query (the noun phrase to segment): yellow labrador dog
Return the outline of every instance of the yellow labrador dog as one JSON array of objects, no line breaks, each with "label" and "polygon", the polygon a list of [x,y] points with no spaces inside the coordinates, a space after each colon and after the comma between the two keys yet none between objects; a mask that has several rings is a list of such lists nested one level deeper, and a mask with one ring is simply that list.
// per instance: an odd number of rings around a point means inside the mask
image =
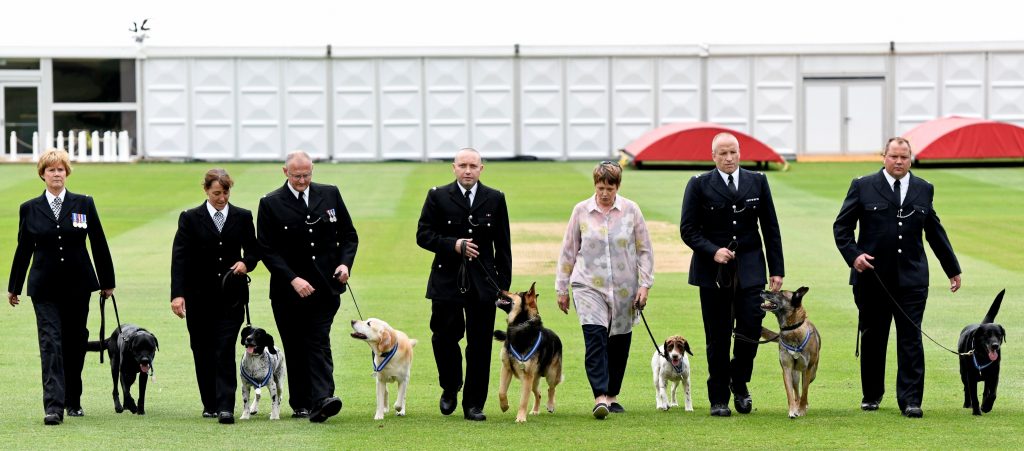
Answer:
[{"label": "yellow labrador dog", "polygon": [[371,349],[373,356],[374,376],[376,380],[376,409],[374,420],[382,420],[388,411],[389,395],[386,383],[397,382],[398,386],[398,391],[394,406],[396,415],[404,417],[406,413],[405,406],[406,394],[410,376],[413,357],[413,347],[417,344],[417,340],[411,339],[404,333],[393,328],[385,321],[375,318],[370,318],[364,321],[351,320],[353,330],[352,337],[366,342]]}]

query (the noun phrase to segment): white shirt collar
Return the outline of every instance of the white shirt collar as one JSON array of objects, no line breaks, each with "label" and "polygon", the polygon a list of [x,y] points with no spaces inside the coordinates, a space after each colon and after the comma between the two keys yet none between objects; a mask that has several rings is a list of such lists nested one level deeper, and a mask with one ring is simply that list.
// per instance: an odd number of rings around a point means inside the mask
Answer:
[{"label": "white shirt collar", "polygon": [[476,194],[477,196],[479,183],[474,184],[469,190],[463,187],[460,183],[456,183],[458,186],[463,196],[465,196],[466,192],[470,190],[470,202],[472,205],[475,200]]},{"label": "white shirt collar", "polygon": [[47,190],[44,191],[48,205],[52,205],[54,198],[60,197],[62,204],[66,194],[66,187],[56,196],[54,195]]},{"label": "white shirt collar", "polygon": [[[886,179],[888,184],[891,189],[896,179],[883,168],[881,172]],[[900,179],[901,183],[901,189],[905,189],[909,185],[910,177],[909,171],[904,177]]]},{"label": "white shirt collar", "polygon": [[727,174],[720,170],[716,168],[716,170],[720,175],[724,182],[728,183],[728,179],[729,175],[732,175],[735,186],[738,188],[739,182],[739,174],[740,172],[738,168],[731,174]]},{"label": "white shirt collar", "polygon": [[[207,210],[211,217],[212,218],[216,212],[217,210],[211,205],[209,201],[207,201],[206,204]],[[227,216],[229,211],[229,204],[225,204],[224,208],[221,211],[224,216],[225,220]]]},{"label": "white shirt collar", "polygon": [[[590,197],[587,204],[587,208],[592,211],[602,212],[600,205],[599,205],[595,194]],[[622,207],[620,203],[621,196],[617,194],[614,201],[612,206],[608,211],[619,209],[617,210],[622,210]]]},{"label": "white shirt collar", "polygon": [[[291,192],[294,198],[298,199],[299,191],[293,188],[290,183],[286,183],[286,185]],[[309,201],[310,190],[311,186],[307,186],[306,190],[304,191],[306,195],[302,198],[308,207]]]}]

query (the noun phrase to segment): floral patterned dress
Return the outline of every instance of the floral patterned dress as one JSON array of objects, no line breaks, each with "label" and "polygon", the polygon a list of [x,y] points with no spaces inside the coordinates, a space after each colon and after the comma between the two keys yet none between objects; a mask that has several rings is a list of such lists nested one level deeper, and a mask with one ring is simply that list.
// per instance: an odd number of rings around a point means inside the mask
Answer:
[{"label": "floral patterned dress", "polygon": [[614,204],[607,214],[602,212],[593,196],[579,203],[574,208],[564,238],[556,272],[556,293],[567,294],[571,285],[574,303],[581,324],[600,325],[609,329],[609,335],[619,335],[631,332],[636,313],[631,306],[639,287],[652,287],[654,279],[653,251],[648,230],[640,209],[636,203],[617,194]]}]

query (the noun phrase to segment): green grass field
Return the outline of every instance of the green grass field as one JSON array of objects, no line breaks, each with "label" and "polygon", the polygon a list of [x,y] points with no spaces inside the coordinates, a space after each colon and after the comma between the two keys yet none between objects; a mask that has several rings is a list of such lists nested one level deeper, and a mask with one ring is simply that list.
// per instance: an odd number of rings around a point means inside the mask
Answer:
[{"label": "green grass field", "polygon": [[[202,418],[184,320],[176,318],[169,309],[169,256],[178,213],[205,200],[199,181],[210,164],[77,165],[68,189],[95,196],[113,254],[121,319],[155,331],[161,344],[147,398],[147,416],[113,413],[109,368],[90,353],[85,368],[84,418],[69,418],[61,427],[44,427],[34,311],[27,296],[19,307],[0,306],[0,441],[4,448],[166,448],[189,449],[561,448],[636,449],[703,448],[1020,448],[1024,442],[1019,433],[1024,422],[1024,364],[1019,349],[1024,328],[1024,224],[1024,168],[944,168],[913,171],[936,185],[936,206],[964,270],[963,290],[952,295],[936,261],[932,262],[931,294],[923,328],[940,342],[953,347],[963,325],[979,321],[1000,289],[1008,290],[998,320],[1009,329],[998,400],[992,413],[977,418],[961,407],[963,396],[956,357],[925,341],[927,369],[923,420],[908,420],[899,415],[894,398],[895,348],[890,344],[886,397],[879,412],[861,412],[858,363],[854,355],[856,311],[847,281],[848,270],[832,242],[831,225],[852,178],[878,169],[880,164],[802,163],[768,174],[782,227],[786,264],[785,288],[812,287],[804,303],[823,337],[822,358],[807,417],[789,420],[775,344],[761,347],[751,385],[755,412],[723,419],[708,417],[703,329],[696,288],[686,284],[686,248],[678,237],[679,210],[685,181],[697,171],[626,171],[620,194],[637,201],[655,230],[657,271],[647,315],[657,339],[678,333],[689,339],[696,356],[691,358],[694,412],[656,411],[649,363],[653,348],[643,328],[636,330],[621,401],[628,411],[600,423],[591,417],[592,399],[583,366],[582,334],[575,314],[563,315],[554,307],[553,268],[565,223],[574,204],[592,194],[591,163],[499,162],[488,164],[481,180],[506,192],[513,224],[514,290],[538,281],[545,324],[559,333],[565,345],[565,383],[559,387],[557,413],[531,417],[526,425],[513,424],[514,412],[501,413],[496,402],[498,367],[493,360],[487,422],[471,424],[457,415],[442,417],[437,410],[438,389],[428,330],[429,304],[423,297],[431,254],[415,245],[416,222],[427,188],[452,181],[449,163],[318,164],[314,180],[339,185],[362,238],[351,281],[364,315],[383,318],[419,341],[408,398],[408,417],[373,421],[374,383],[367,346],[348,337],[350,320],[357,314],[346,294],[334,327],[335,380],[345,407],[339,416],[319,425],[288,418],[272,423],[267,419],[268,403],[256,419],[226,427]],[[6,283],[16,238],[18,205],[44,190],[33,165],[0,165],[0,275]],[[284,183],[279,164],[226,164],[236,183],[231,202],[255,210],[260,196]],[[262,266],[252,274],[253,323],[275,331],[267,298],[268,274]],[[95,302],[89,324],[93,338],[100,324]],[[291,414],[286,398],[282,417]],[[509,397],[519,396],[515,382]]]}]

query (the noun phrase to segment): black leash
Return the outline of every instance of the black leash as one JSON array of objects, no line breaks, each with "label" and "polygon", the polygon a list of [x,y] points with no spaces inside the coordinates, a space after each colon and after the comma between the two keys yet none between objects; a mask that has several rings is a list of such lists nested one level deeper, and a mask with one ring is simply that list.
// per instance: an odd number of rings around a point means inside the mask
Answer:
[{"label": "black leash", "polygon": [[[229,270],[222,277],[221,285],[221,289],[222,293],[226,291],[226,286],[230,276],[235,275],[234,271]],[[251,327],[251,321],[249,307],[248,296],[243,305],[244,309],[246,322],[246,326]],[[245,274],[246,284],[249,285],[251,284],[251,277],[247,274]],[[237,301],[231,307],[237,307],[239,301]]]},{"label": "black leash", "polygon": [[[460,245],[460,252],[462,255],[462,261],[459,268],[457,278],[457,283],[460,293],[464,293],[468,292],[470,285],[469,272],[467,266],[467,262],[470,258],[466,256],[467,240],[463,240]],[[479,258],[474,259],[484,274],[485,280],[495,291],[497,296],[501,297],[503,291],[494,280],[490,277],[488,272]]]},{"label": "black leash", "polygon": [[[895,298],[890,292],[876,271],[871,270],[881,287],[892,303],[909,322],[926,337],[936,345],[945,350],[957,356],[969,355],[973,354],[973,350],[969,352],[960,353],[944,346],[935,340],[920,328],[920,326],[912,321],[909,316],[899,305]],[[857,349],[855,355],[859,355],[860,330],[858,330]]]},{"label": "black leash", "polygon": [[346,281],[347,290],[349,293],[358,315],[360,318],[360,320],[364,320],[354,295],[354,291],[350,283]]},{"label": "black leash", "polygon": [[668,361],[673,368],[676,368],[672,364],[671,360],[667,354],[660,349],[656,340],[654,337],[643,312],[643,309],[638,309],[640,315],[654,347],[656,353]]},{"label": "black leash", "polygon": [[[99,302],[101,317],[101,322],[99,334],[99,340],[101,344],[100,357],[100,363],[104,363],[104,350],[106,346],[102,344],[106,341],[105,332],[105,303],[107,296],[103,295],[101,291]],[[111,292],[110,298],[114,308],[115,316],[117,323],[118,334],[121,335],[122,331],[121,324],[117,307],[116,299]]]}]

